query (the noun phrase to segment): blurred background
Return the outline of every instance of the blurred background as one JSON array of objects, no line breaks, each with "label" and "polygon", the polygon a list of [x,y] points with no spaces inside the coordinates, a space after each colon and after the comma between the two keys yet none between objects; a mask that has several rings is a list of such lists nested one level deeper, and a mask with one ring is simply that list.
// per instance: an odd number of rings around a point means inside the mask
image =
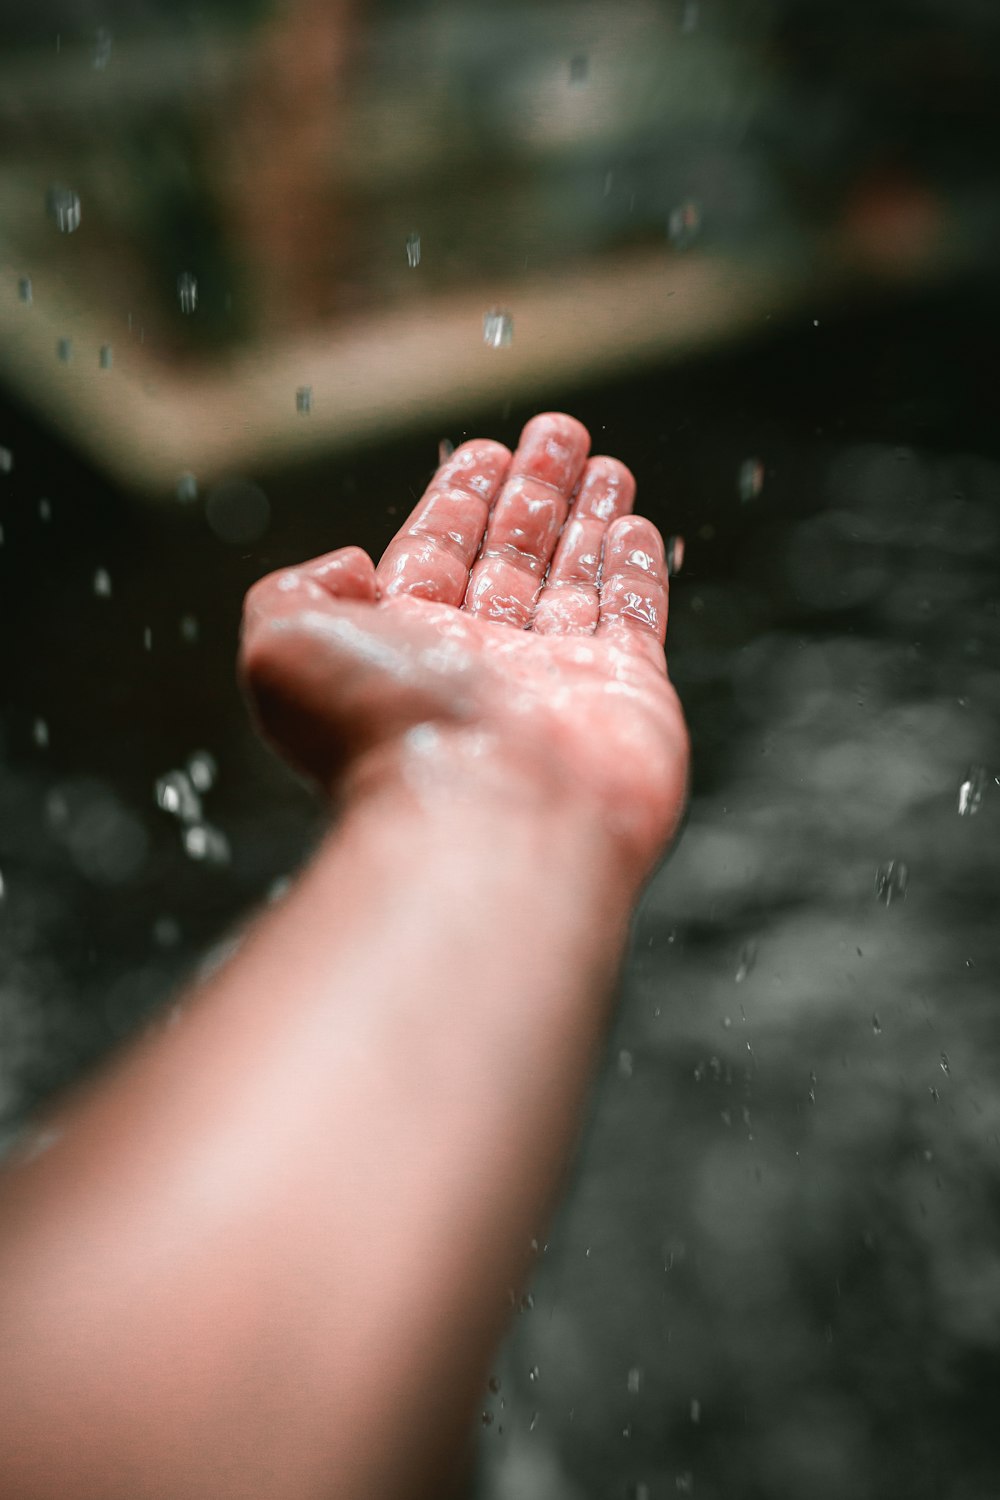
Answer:
[{"label": "blurred background", "polygon": [[571,1182],[484,1399],[474,1500],[659,1500],[679,1494],[742,1500],[985,1500],[997,1493],[994,1411],[1000,1337],[1000,925],[1000,443],[995,413],[1000,201],[991,141],[1000,129],[1000,10],[986,0],[450,0],[2,1],[0,9],[0,560],[0,1139],[9,1146],[32,1111],[136,1030],[162,1023],[186,978],[224,955],[246,913],[280,893],[321,831],[321,810],[253,738],[232,674],[242,592],[262,571],[350,541],[379,554],[435,468],[439,443],[482,433],[511,443],[535,409],[569,409],[637,473],[641,509],[687,547],[672,599],[670,658],[695,741],[695,789],[683,841],[647,890],[621,986],[620,1010]]}]

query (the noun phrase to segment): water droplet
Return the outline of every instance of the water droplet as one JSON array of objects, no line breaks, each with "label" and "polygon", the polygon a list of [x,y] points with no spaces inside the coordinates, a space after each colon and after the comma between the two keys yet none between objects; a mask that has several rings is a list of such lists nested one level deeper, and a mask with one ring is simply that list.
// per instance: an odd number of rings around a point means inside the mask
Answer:
[{"label": "water droplet", "polygon": [[112,592],[112,585],[110,576],[106,569],[100,567],[95,573],[92,586],[94,594],[100,597],[110,597]]},{"label": "water droplet", "polygon": [[874,1013],[872,1017],[872,1025],[873,1033],[878,1036],[882,1034],[882,1027],[877,1013]]},{"label": "water droplet", "polygon": [[958,801],[958,812],[960,816],[973,816],[978,812],[989,780],[989,774],[986,768],[980,765],[970,766],[966,777],[959,788]]},{"label": "water droplet", "polygon": [[197,307],[198,299],[198,288],[196,276],[189,272],[184,272],[178,277],[177,286],[178,298],[181,310],[186,316],[194,313]]},{"label": "water droplet", "polygon": [[876,898],[887,907],[897,898],[905,898],[908,882],[908,868],[902,861],[890,860],[878,866],[875,873],[874,889]]},{"label": "water droplet", "polygon": [[633,1073],[633,1056],[631,1052],[623,1049],[618,1056],[618,1071],[619,1075],[625,1078],[631,1078]]},{"label": "water droplet", "polygon": [[690,1405],[690,1419],[692,1423],[696,1425],[700,1423],[701,1417],[701,1404],[698,1399],[692,1398]]},{"label": "water droplet", "polygon": [[218,773],[217,763],[212,755],[206,751],[196,751],[188,758],[187,767],[191,782],[196,790],[201,793],[208,792],[214,786]]},{"label": "water droplet", "polygon": [[41,718],[36,718],[33,725],[33,736],[35,744],[41,748],[46,748],[49,744],[50,740],[49,729],[46,721]]},{"label": "water droplet", "polygon": [[643,1373],[640,1367],[633,1367],[629,1369],[627,1377],[627,1389],[630,1394],[635,1395],[640,1392],[642,1384]]},{"label": "water droplet", "polygon": [[143,643],[144,649],[148,652],[152,650],[152,627],[146,626],[143,631]]},{"label": "water droplet", "polygon": [[96,34],[92,65],[95,71],[104,71],[107,67],[111,57],[113,38],[109,29],[101,26]]},{"label": "water droplet", "polygon": [[741,502],[747,503],[758,498],[762,492],[765,475],[764,463],[758,458],[752,457],[745,460],[740,467],[738,479],[738,486]]},{"label": "water droplet", "polygon": [[680,535],[673,535],[668,537],[666,551],[667,571],[669,577],[674,577],[680,572],[683,565],[685,550],[685,544],[684,537]]},{"label": "water droplet", "polygon": [[499,1378],[495,1376],[489,1378],[488,1387],[493,1394],[497,1394],[501,1389],[501,1382]]},{"label": "water droplet", "polygon": [[202,811],[201,800],[189,777],[184,771],[172,770],[158,779],[155,785],[155,801],[162,810],[184,822],[192,823],[201,819]]},{"label": "water droplet", "polygon": [[693,1474],[689,1471],[685,1471],[675,1476],[675,1489],[678,1493],[685,1494],[692,1494],[694,1491],[694,1485]]},{"label": "water droplet", "polygon": [[751,941],[742,948],[738,967],[735,976],[735,983],[743,983],[752,971],[756,961],[757,951],[757,944]]},{"label": "water droplet", "polygon": [[519,1309],[523,1312],[532,1310],[534,1307],[534,1296],[530,1293],[525,1293],[520,1300]]},{"label": "water droplet", "polygon": [[680,25],[680,31],[682,35],[688,35],[696,31],[699,15],[699,7],[698,0],[684,0]]},{"label": "water droplet", "polygon": [[51,520],[52,514],[51,503],[48,498],[42,496],[39,500],[38,508],[40,520],[47,523]]},{"label": "water droplet", "polygon": [[487,346],[493,348],[509,347],[513,339],[513,318],[511,312],[501,309],[495,308],[485,312],[483,320],[483,339]]},{"label": "water droplet", "polygon": [[443,438],[439,441],[438,450],[438,462],[439,466],[443,465],[453,454],[455,450],[455,445],[449,438]]},{"label": "water droplet", "polygon": [[192,472],[186,471],[179,476],[176,486],[176,498],[183,503],[189,503],[195,501],[198,495],[198,486],[196,477]]},{"label": "water droplet", "polygon": [[419,233],[413,232],[407,236],[405,246],[408,266],[413,269],[419,266],[421,259],[421,239]]},{"label": "water droplet", "polygon": [[296,411],[301,415],[311,415],[313,408],[313,394],[311,386],[301,386],[296,391]]},{"label": "water droplet", "polygon": [[100,366],[102,370],[110,370],[115,361],[114,351],[110,344],[102,344],[100,353],[97,357],[97,362]]},{"label": "water droplet", "polygon": [[533,1365],[528,1372],[529,1381],[533,1383],[537,1381],[539,1377],[540,1371],[538,1365]]},{"label": "water droplet", "polygon": [[192,859],[214,864],[224,864],[229,862],[230,852],[228,841],[221,831],[207,824],[193,824],[185,828],[183,838],[186,851]]},{"label": "water droplet", "polygon": [[493,1414],[486,1410],[483,1410],[481,1420],[483,1425],[486,1426],[492,1425],[493,1421],[494,1421]]},{"label": "water droplet", "polygon": [[569,76],[571,84],[579,85],[586,81],[589,71],[589,58],[584,54],[577,54],[570,59]]},{"label": "water droplet", "polygon": [[270,502],[261,487],[245,479],[235,477],[221,481],[209,491],[206,503],[206,516],[209,526],[219,539],[232,545],[242,545],[258,540],[266,531],[270,521]]},{"label": "water droplet", "polygon": [[631,1438],[632,1430],[631,1424],[626,1424],[622,1430],[622,1437],[627,1440]]},{"label": "water droplet", "polygon": [[27,276],[20,276],[18,284],[18,293],[20,301],[29,307],[33,304],[33,285],[31,277]]},{"label": "water droplet", "polygon": [[180,619],[179,628],[181,639],[187,644],[194,644],[199,640],[200,629],[198,619],[193,615],[187,614]]},{"label": "water droplet", "polygon": [[79,196],[74,190],[54,184],[47,193],[46,204],[48,214],[62,233],[73,233],[78,229],[81,221],[81,205]]},{"label": "water droplet", "polygon": [[942,1051],[940,1055],[940,1068],[946,1075],[950,1075],[950,1065],[948,1057],[946,1053]]},{"label": "water droplet", "polygon": [[530,1431],[534,1431],[538,1421],[539,1414],[537,1410],[531,1413],[528,1430]]},{"label": "water droplet", "polygon": [[701,214],[698,205],[692,201],[687,201],[674,208],[669,215],[668,226],[668,235],[671,243],[679,250],[687,249],[697,238],[701,225]]},{"label": "water droplet", "polygon": [[62,363],[67,364],[72,361],[73,353],[73,349],[72,340],[67,337],[61,337],[57,342],[57,357]]},{"label": "water droplet", "polygon": [[0,473],[7,474],[12,472],[14,465],[14,457],[12,451],[4,447],[0,447]]}]

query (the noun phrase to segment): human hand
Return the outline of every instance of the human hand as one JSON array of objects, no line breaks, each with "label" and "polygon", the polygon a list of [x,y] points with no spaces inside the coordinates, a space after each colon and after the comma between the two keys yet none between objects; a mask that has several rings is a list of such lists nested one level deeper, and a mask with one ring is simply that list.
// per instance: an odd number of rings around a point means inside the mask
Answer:
[{"label": "human hand", "polygon": [[515,454],[489,439],[465,442],[440,469],[376,568],[365,552],[351,546],[261,579],[247,595],[240,667],[261,727],[285,758],[332,793],[417,774],[425,795],[456,788],[458,777],[513,777],[516,786],[570,799],[606,827],[611,843],[641,880],[678,827],[688,786],[688,740],[682,710],[666,671],[667,569],[661,535],[649,520],[631,515],[636,483],[626,467],[611,457],[588,458],[589,433],[565,414],[544,414],[527,423]]}]

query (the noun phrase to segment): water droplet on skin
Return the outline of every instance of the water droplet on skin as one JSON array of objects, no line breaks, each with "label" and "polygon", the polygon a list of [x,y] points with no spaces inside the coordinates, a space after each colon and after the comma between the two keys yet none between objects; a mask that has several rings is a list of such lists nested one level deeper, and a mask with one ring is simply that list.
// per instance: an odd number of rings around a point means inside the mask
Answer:
[{"label": "water droplet on skin", "polygon": [[79,195],[73,190],[56,184],[49,189],[46,199],[47,213],[61,233],[73,233],[79,228],[81,220],[81,205]]},{"label": "water droplet on skin", "polygon": [[902,861],[890,860],[878,866],[875,873],[874,892],[877,899],[888,908],[894,899],[905,898],[908,882],[908,868]]},{"label": "water droplet on skin", "polygon": [[57,340],[57,356],[61,363],[67,364],[72,361],[73,351],[72,340],[68,338],[64,337]]},{"label": "water droplet on skin", "polygon": [[959,789],[958,800],[958,812],[960,816],[973,816],[979,811],[989,779],[989,774],[985,767],[977,765],[969,768],[968,772]]},{"label": "water droplet on skin", "polygon": [[201,819],[202,809],[201,800],[189,777],[184,771],[172,770],[158,779],[155,785],[155,801],[162,810],[184,822],[195,822]]},{"label": "water droplet on skin", "polygon": [[20,301],[27,306],[33,305],[33,288],[32,279],[28,276],[23,276],[19,278],[18,287],[18,293]]},{"label": "water droplet on skin", "polygon": [[586,81],[589,71],[589,58],[584,54],[578,54],[571,57],[569,68],[569,76],[571,84],[580,85]]},{"label": "water droplet on skin", "polygon": [[495,308],[485,312],[483,320],[483,341],[489,347],[497,349],[510,346],[513,339],[513,317],[509,311]]},{"label": "water droplet on skin", "polygon": [[189,503],[195,501],[198,495],[198,486],[196,476],[187,470],[179,476],[176,487],[176,498],[183,503]]},{"label": "water droplet on skin", "polygon": [[184,272],[178,277],[177,288],[179,304],[183,314],[191,315],[196,311],[198,302],[198,286],[196,277],[191,272]]},{"label": "water droplet on skin", "polygon": [[701,225],[701,214],[698,205],[691,200],[679,205],[670,212],[668,223],[668,235],[671,242],[677,250],[687,249],[697,238]]},{"label": "water droplet on skin", "polygon": [[419,233],[413,232],[406,239],[405,246],[408,266],[413,270],[419,266],[421,259],[421,239]]},{"label": "water droplet on skin", "polygon": [[313,408],[313,394],[311,386],[300,386],[296,392],[296,411],[301,415],[311,415]]},{"label": "water droplet on skin", "polygon": [[105,344],[101,346],[99,353],[99,367],[104,370],[110,370],[113,366],[113,350],[111,344]]},{"label": "water droplet on skin", "polygon": [[762,492],[765,475],[764,465],[759,458],[752,457],[747,459],[742,463],[739,471],[738,486],[741,503],[748,503],[758,498]]}]

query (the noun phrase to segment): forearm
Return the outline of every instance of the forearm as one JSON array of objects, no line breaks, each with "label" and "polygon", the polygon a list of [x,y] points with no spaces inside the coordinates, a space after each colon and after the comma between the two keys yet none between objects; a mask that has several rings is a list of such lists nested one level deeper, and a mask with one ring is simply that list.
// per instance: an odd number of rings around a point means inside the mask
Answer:
[{"label": "forearm", "polygon": [[10,1170],[0,1200],[0,1392],[11,1393],[0,1431],[0,1460],[11,1497],[59,1495],[61,1500],[266,1494],[271,1498],[415,1494],[418,1476],[431,1482],[473,1413],[509,1303],[573,1142],[585,1086],[601,1035],[634,892],[609,858],[605,834],[583,815],[549,795],[522,807],[523,787],[464,788],[428,807],[400,784],[359,800],[281,907],[263,918],[231,963],[195,996],[178,1023],[120,1063],[112,1078],[67,1112],[62,1137],[46,1156]]}]

